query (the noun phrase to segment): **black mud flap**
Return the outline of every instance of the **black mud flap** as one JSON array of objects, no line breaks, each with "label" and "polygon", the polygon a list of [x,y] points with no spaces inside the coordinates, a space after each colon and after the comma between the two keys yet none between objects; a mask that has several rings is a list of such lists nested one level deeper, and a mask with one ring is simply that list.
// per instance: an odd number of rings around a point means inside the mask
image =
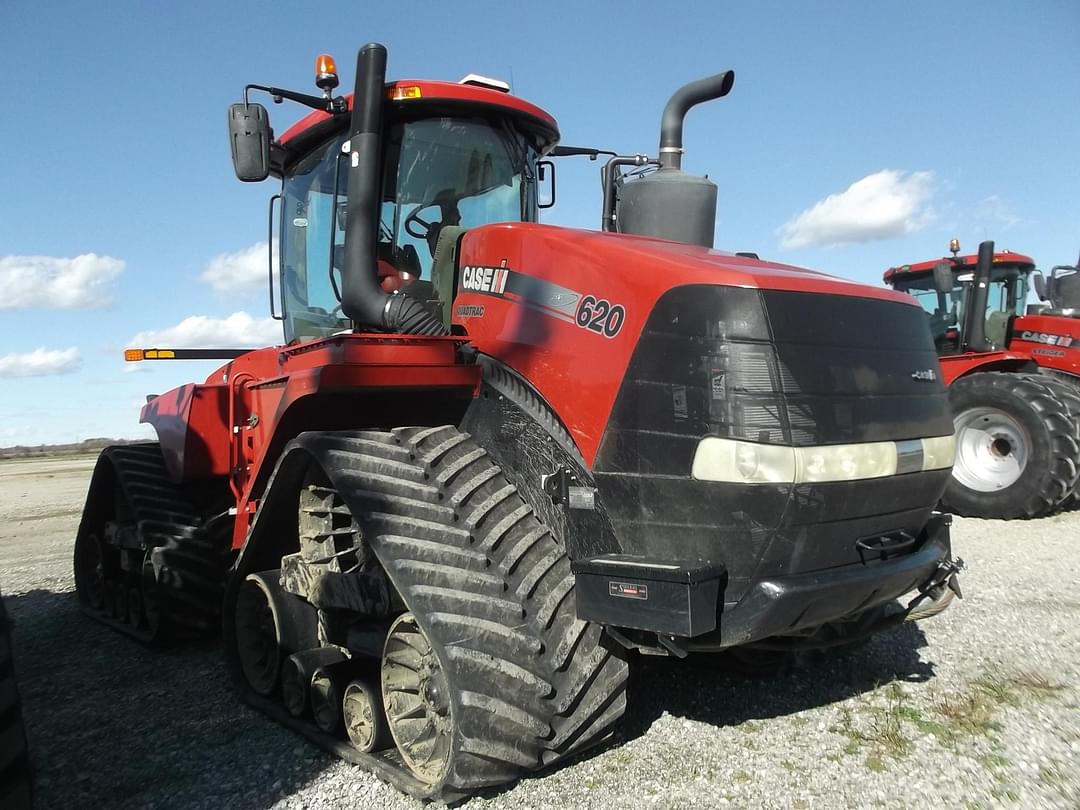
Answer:
[{"label": "black mud flap", "polygon": [[576,577],[575,591],[578,618],[612,627],[628,628],[687,638],[713,631],[717,627],[718,599],[727,573],[723,565],[705,561],[668,561],[628,555],[608,554],[574,561],[571,568]]}]

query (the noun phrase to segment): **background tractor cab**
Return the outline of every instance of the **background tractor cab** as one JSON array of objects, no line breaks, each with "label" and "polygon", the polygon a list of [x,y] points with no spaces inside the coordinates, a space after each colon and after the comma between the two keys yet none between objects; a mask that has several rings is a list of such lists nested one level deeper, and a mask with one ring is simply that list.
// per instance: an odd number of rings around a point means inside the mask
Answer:
[{"label": "background tractor cab", "polygon": [[[994,252],[993,242],[982,242],[977,255],[959,255],[959,242],[950,242],[951,257],[889,268],[883,276],[887,285],[913,296],[926,312],[955,417],[957,456],[952,481],[942,501],[955,512],[983,517],[1033,517],[1075,502],[1080,470],[1080,352],[1080,280],[1075,267],[1057,266],[1046,281],[1029,256],[1009,251]],[[1048,304],[1027,305],[1029,289]]]},{"label": "background tractor cab", "polygon": [[1080,318],[1080,258],[1074,266],[1058,265],[1052,268],[1051,275],[1046,281],[1039,293],[1041,300],[1049,302],[1049,306],[1043,311],[1047,314],[1076,318]]}]

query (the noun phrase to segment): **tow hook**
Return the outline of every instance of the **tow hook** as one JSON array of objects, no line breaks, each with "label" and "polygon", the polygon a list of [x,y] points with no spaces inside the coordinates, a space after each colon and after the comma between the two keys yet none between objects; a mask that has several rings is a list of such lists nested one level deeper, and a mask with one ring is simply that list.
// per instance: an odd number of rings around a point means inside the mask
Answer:
[{"label": "tow hook", "polygon": [[[940,565],[926,582],[918,588],[919,593],[908,605],[903,614],[905,621],[917,621],[937,615],[946,609],[954,597],[963,598],[957,575],[967,567],[961,557],[954,560],[948,560]],[[919,607],[927,599],[932,600],[930,604]]]}]

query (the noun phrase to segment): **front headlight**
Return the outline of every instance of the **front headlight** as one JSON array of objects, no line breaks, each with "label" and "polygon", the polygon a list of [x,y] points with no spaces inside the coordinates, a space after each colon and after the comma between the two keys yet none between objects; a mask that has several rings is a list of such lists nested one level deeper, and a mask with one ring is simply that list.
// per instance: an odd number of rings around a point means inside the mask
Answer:
[{"label": "front headlight", "polygon": [[[892,441],[806,447],[767,444],[705,436],[698,444],[692,464],[692,477],[698,480],[745,484],[772,483],[822,483],[873,479],[902,473],[942,469],[952,466],[955,453],[955,440],[952,435],[899,442]],[[899,461],[902,452],[905,461],[901,468]]]}]

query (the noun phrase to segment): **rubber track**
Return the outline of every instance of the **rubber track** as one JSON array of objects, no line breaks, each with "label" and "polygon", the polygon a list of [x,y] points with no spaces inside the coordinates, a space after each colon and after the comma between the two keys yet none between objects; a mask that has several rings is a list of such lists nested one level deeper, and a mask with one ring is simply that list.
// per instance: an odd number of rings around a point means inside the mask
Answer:
[{"label": "rubber track", "polygon": [[569,561],[550,533],[543,527],[486,453],[467,435],[450,426],[435,428],[405,428],[386,433],[321,433],[306,439],[321,448],[325,471],[351,509],[386,572],[439,654],[452,685],[456,732],[448,774],[425,798],[450,798],[509,781],[594,745],[609,735],[626,708],[627,665],[620,656],[601,645],[601,627],[577,620]]},{"label": "rubber track", "polygon": [[13,645],[6,611],[0,598],[0,806],[6,810],[28,810],[31,806],[31,792],[30,769],[27,742],[21,714],[21,703],[15,680]]},{"label": "rubber track", "polygon": [[[110,464],[114,473],[117,490],[124,501],[144,546],[153,549],[151,556],[157,573],[161,604],[161,622],[157,636],[83,606],[84,612],[101,622],[146,642],[214,633],[219,629],[222,597],[229,559],[232,519],[224,519],[207,526],[194,499],[188,491],[170,481],[159,443],[108,446],[102,453],[97,465]],[[91,511],[90,498],[107,505],[115,496],[113,490],[96,487],[99,472],[95,468],[95,475],[83,520],[84,525]],[[80,525],[80,535],[91,527]]]},{"label": "rubber track", "polygon": [[[1036,518],[1052,513],[1066,501],[1076,484],[1080,465],[1080,427],[1070,415],[1068,407],[1059,396],[1059,386],[1045,375],[996,372],[981,372],[956,380],[951,387],[979,385],[1010,390],[1025,399],[1046,425],[1051,438],[1051,458],[1046,485],[1041,491],[1034,494],[1013,514],[1001,515],[1002,518]],[[950,501],[948,486],[942,497],[942,506],[949,511],[959,514],[966,513]]]}]

